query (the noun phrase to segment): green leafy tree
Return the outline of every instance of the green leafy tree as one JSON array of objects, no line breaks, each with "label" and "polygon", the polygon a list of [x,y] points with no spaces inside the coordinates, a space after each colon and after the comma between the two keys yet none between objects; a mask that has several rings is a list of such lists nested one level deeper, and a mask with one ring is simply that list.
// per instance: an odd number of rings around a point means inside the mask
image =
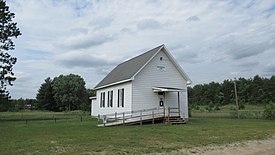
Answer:
[{"label": "green leafy tree", "polygon": [[2,95],[0,93],[0,112],[8,111],[10,109],[11,105],[9,100]]},{"label": "green leafy tree", "polygon": [[274,75],[269,79],[271,80],[266,81],[265,87],[266,97],[269,101],[270,102],[271,102],[275,103],[275,94],[274,96],[275,92],[275,75]]},{"label": "green leafy tree", "polygon": [[269,104],[265,105],[264,114],[263,114],[265,119],[267,119],[274,120],[275,118],[275,104],[271,102]]},{"label": "green leafy tree", "polygon": [[17,29],[17,23],[12,21],[15,16],[15,14],[9,11],[9,7],[7,6],[5,1],[1,0],[0,1],[0,98],[5,98],[9,97],[9,93],[7,89],[7,85],[12,85],[12,81],[16,79],[12,70],[13,70],[13,66],[16,62],[17,60],[16,58],[11,56],[8,52],[10,50],[14,50],[15,45],[14,44],[12,40],[13,37],[17,38],[21,33],[19,29],[18,27]]},{"label": "green leafy tree", "polygon": [[81,104],[87,102],[86,96],[87,98],[86,92],[85,83],[83,78],[77,75],[71,74],[68,75],[61,75],[58,77],[54,78],[53,83],[53,87],[54,99],[56,102],[59,109],[59,111],[79,109]]},{"label": "green leafy tree", "polygon": [[18,111],[23,110],[24,105],[26,104],[24,99],[22,98],[15,100],[11,100],[11,103],[13,106],[11,110],[14,111]]},{"label": "green leafy tree", "polygon": [[[248,79],[243,78],[239,78],[236,82],[239,105],[239,108],[244,109],[246,104],[265,104],[271,102],[275,102],[275,76],[272,76],[270,79],[261,77],[257,75],[252,78]],[[224,80],[222,84],[212,82],[208,84],[199,84],[192,87],[188,87],[188,91],[189,103],[192,105],[198,104],[203,105],[213,103],[217,106],[229,104],[235,104],[234,85],[232,80]]]},{"label": "green leafy tree", "polygon": [[84,102],[80,105],[80,109],[83,111],[90,111],[91,109],[91,102],[89,98],[90,97],[96,96],[96,91],[91,89],[86,89],[86,93],[85,96],[86,94],[85,98],[85,102]]},{"label": "green leafy tree", "polygon": [[45,110],[56,111],[58,110],[56,103],[54,99],[53,88],[53,83],[49,76],[48,78],[45,79],[45,81],[40,87],[36,96],[37,103],[36,108],[41,110]]}]

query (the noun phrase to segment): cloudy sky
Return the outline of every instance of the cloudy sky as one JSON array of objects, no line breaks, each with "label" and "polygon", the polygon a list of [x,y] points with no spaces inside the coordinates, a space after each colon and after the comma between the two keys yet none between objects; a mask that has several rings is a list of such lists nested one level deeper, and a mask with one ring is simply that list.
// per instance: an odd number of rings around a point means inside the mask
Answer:
[{"label": "cloudy sky", "polygon": [[235,77],[241,77],[250,78],[257,74],[264,77],[275,75],[275,0],[230,0],[226,1],[212,0],[104,0],[7,0],[10,10],[16,14],[15,20],[23,35],[15,40],[16,50],[10,52],[13,56],[17,57],[18,61],[14,68],[17,79],[9,89],[13,98],[35,98],[38,89],[47,77],[53,78],[62,74],[64,75],[72,73],[82,76],[86,82],[86,88],[92,88],[111,70],[121,62],[162,44],[166,46],[192,80],[194,84],[207,83],[212,81],[221,82],[225,79],[231,79]]}]

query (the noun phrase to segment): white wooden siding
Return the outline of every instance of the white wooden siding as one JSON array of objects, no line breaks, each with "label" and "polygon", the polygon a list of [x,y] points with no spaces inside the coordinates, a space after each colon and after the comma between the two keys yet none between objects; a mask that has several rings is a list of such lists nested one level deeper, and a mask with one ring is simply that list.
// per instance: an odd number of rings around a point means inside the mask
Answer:
[{"label": "white wooden siding", "polygon": [[[163,51],[160,51],[151,61],[135,78],[133,82],[133,105],[132,109],[135,110],[145,109],[159,107],[160,96],[152,91],[152,87],[172,87],[176,88],[187,89],[186,81],[179,72]],[[164,102],[164,106],[168,107],[178,107],[178,101],[177,92],[166,92]],[[187,93],[182,92],[180,96],[181,110],[186,114],[187,102]],[[188,119],[188,114],[184,116]],[[161,62],[160,57],[163,57]]]},{"label": "white wooden siding", "polygon": [[[91,115],[94,116],[98,116],[98,114],[102,115],[109,114],[117,112],[119,113],[120,112],[131,111],[132,109],[132,86],[131,82],[127,82],[129,83],[125,83],[109,87],[97,90],[97,98],[96,100],[92,100],[91,104],[92,110]],[[124,88],[124,107],[118,107],[118,89],[121,89]],[[107,107],[108,101],[108,91],[113,91],[113,107]],[[103,92],[105,92],[105,107],[100,107],[100,94]]]}]

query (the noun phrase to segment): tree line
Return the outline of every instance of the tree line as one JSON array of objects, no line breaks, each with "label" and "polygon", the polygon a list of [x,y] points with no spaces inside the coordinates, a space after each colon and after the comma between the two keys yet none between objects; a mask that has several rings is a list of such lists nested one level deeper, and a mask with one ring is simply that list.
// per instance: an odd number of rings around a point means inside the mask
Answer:
[{"label": "tree line", "polygon": [[[275,76],[268,78],[264,78],[257,75],[252,78],[247,79],[243,78],[235,79],[237,91],[238,101],[241,106],[238,107],[243,108],[245,104],[262,104],[275,103]],[[212,82],[208,84],[199,84],[192,87],[188,87],[188,97],[190,105],[210,105],[220,106],[230,104],[235,104],[234,85],[233,80],[224,80],[222,83]]]},{"label": "tree line", "polygon": [[[93,90],[85,88],[85,81],[78,75],[70,74],[68,75],[61,75],[52,79],[49,77],[45,79],[44,83],[42,83],[39,89],[35,99],[14,99],[10,100],[2,98],[0,98],[1,103],[0,106],[0,111],[16,111],[24,109],[47,110],[52,111],[80,110],[90,111],[90,105],[89,96],[95,96],[96,92]],[[213,107],[217,107],[229,104],[235,104],[234,85],[233,80],[225,80],[221,83],[213,82],[206,84],[199,84],[192,87],[188,87],[188,98],[190,107],[197,105],[210,105]],[[275,103],[275,76],[268,78],[264,78],[257,75],[252,78],[247,79],[241,78],[235,80],[237,89],[238,100],[239,102],[240,108],[243,108],[245,104],[260,104]]]},{"label": "tree line", "polygon": [[17,111],[25,109],[37,110],[60,111],[82,110],[86,111],[90,111],[90,105],[89,96],[95,96],[95,91],[85,88],[85,82],[83,78],[78,75],[72,74],[68,75],[61,75],[52,79],[49,77],[44,80],[39,89],[35,99],[12,99],[10,100],[2,98],[0,106],[0,111]]}]

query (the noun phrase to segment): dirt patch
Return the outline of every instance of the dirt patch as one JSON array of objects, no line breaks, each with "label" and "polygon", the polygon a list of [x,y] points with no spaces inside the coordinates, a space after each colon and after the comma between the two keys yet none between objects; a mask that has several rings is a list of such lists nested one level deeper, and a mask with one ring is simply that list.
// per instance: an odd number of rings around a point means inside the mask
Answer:
[{"label": "dirt patch", "polygon": [[198,147],[190,149],[183,149],[176,152],[173,152],[170,154],[175,155],[224,155],[271,155],[275,155],[275,137],[272,137],[272,138],[264,140],[258,140],[248,141],[230,144],[218,146],[214,146]]},{"label": "dirt patch", "polygon": [[248,141],[236,143],[220,146],[212,146],[196,148],[189,150],[183,150],[179,151],[180,154],[184,154],[203,155],[230,155],[234,154],[243,155],[274,155],[275,153],[275,137],[273,137],[273,138],[265,140],[258,140]]}]

